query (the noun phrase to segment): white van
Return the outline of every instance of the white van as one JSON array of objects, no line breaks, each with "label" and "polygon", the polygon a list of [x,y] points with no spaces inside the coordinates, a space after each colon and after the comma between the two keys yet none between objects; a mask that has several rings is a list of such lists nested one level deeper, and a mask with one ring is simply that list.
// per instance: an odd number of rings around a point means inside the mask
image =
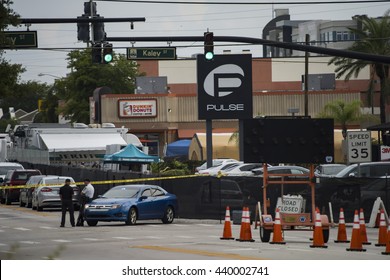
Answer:
[{"label": "white van", "polygon": [[9,170],[24,170],[24,168],[21,164],[13,162],[0,162],[0,178],[4,180],[5,175],[6,175]]}]

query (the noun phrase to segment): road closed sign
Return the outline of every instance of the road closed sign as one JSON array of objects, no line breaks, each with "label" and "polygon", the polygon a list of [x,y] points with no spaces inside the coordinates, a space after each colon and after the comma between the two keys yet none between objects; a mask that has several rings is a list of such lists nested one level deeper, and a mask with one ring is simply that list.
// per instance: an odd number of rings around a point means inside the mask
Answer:
[{"label": "road closed sign", "polygon": [[348,163],[354,163],[367,162],[371,161],[371,135],[370,131],[348,131],[347,134],[348,157]]}]

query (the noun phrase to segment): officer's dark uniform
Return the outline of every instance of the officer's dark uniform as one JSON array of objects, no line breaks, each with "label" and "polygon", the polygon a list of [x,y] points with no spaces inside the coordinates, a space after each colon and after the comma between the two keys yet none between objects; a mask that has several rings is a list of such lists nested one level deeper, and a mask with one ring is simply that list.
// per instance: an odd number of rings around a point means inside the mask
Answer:
[{"label": "officer's dark uniform", "polygon": [[64,227],[65,223],[66,210],[67,211],[68,209],[70,216],[70,222],[73,228],[75,226],[74,211],[73,203],[72,198],[74,193],[73,188],[68,184],[70,184],[70,180],[68,178],[65,182],[65,185],[60,188],[59,193],[61,198],[62,206],[62,210],[61,227]]}]

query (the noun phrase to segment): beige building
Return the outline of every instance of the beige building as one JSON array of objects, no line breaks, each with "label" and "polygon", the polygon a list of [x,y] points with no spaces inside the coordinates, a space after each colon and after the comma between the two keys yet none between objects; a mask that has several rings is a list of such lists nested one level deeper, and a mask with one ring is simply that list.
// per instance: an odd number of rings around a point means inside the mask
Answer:
[{"label": "beige building", "polygon": [[[191,139],[197,132],[205,132],[205,121],[198,119],[197,84],[197,72],[195,59],[187,60],[155,61],[139,61],[140,71],[145,73],[147,77],[167,77],[167,91],[162,93],[142,94],[127,93],[119,94],[102,94],[101,99],[101,121],[105,123],[113,123],[118,127],[128,128],[130,133],[137,135],[143,144],[149,147],[149,154],[163,156],[165,145],[179,139]],[[302,80],[304,72],[304,57],[294,58],[253,58],[252,64],[253,116],[284,116],[291,115],[288,110],[295,109],[299,112],[294,115],[304,115],[304,94]],[[308,90],[308,114],[314,118],[328,102],[339,99],[349,102],[356,100],[366,101],[363,92],[367,89],[370,72],[368,67],[357,77],[346,82],[342,79],[331,78],[325,86],[320,79],[325,75],[329,77],[334,77],[335,70],[333,65],[328,65],[329,57],[311,57],[309,61],[309,73],[313,79],[313,87]],[[212,124],[214,132],[230,133],[238,130],[238,120],[213,120]],[[378,114],[378,107],[373,107],[374,112]],[[91,101],[91,111],[94,112],[93,103]],[[379,96],[374,101],[378,105]],[[91,123],[94,116],[91,112]]]}]

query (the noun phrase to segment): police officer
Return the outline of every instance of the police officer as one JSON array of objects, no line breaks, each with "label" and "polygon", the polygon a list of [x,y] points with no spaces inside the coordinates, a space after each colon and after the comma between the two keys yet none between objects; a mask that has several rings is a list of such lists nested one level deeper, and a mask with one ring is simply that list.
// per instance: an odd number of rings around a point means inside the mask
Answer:
[{"label": "police officer", "polygon": [[62,212],[61,223],[60,227],[64,227],[65,226],[65,222],[66,212],[69,211],[70,217],[70,222],[73,228],[74,226],[75,228],[74,210],[73,203],[73,197],[74,191],[72,187],[70,185],[70,179],[66,179],[65,182],[64,186],[61,187],[59,191],[60,196],[62,205]]}]

